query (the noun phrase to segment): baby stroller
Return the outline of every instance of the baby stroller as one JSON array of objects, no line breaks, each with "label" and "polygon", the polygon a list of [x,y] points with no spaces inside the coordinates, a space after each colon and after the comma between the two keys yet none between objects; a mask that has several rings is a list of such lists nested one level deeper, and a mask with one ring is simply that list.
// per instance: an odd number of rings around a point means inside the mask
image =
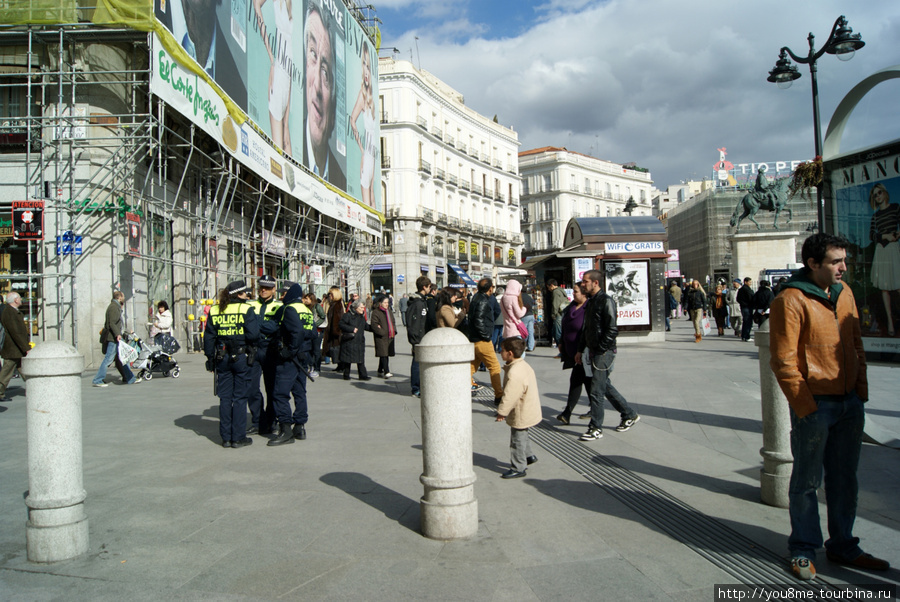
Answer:
[{"label": "baby stroller", "polygon": [[138,358],[131,364],[137,378],[147,381],[152,380],[154,372],[175,378],[180,377],[180,368],[170,353],[166,353],[160,346],[149,345],[134,334],[126,334],[122,337],[127,343],[135,347],[139,352]]}]

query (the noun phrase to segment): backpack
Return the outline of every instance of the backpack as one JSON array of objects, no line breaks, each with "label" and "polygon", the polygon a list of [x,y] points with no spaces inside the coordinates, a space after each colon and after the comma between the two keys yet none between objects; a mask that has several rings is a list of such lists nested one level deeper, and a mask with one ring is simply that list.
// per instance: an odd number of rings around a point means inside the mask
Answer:
[{"label": "backpack", "polygon": [[407,334],[409,343],[414,345],[420,343],[425,334],[436,327],[436,320],[435,301],[433,297],[424,298],[420,295],[410,298],[407,310]]}]

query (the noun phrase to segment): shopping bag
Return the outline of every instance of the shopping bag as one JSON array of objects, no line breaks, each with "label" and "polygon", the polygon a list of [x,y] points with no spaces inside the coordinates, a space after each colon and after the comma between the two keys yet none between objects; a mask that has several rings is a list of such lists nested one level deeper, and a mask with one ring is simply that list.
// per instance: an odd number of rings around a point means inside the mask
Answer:
[{"label": "shopping bag", "polygon": [[703,335],[709,335],[711,331],[710,321],[708,317],[702,317],[701,324]]},{"label": "shopping bag", "polygon": [[127,365],[134,361],[139,357],[139,351],[124,341],[120,340],[118,342],[118,356],[121,363]]}]

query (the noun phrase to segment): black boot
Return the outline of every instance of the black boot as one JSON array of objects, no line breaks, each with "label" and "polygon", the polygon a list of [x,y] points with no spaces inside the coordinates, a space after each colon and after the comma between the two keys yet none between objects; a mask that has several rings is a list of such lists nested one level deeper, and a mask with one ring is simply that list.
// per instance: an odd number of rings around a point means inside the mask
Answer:
[{"label": "black boot", "polygon": [[295,439],[301,440],[305,440],[306,436],[305,425],[301,424],[293,424],[293,434]]},{"label": "black boot", "polygon": [[275,446],[292,443],[294,442],[294,436],[292,430],[291,425],[287,423],[279,423],[278,428],[278,435],[268,442],[267,446]]}]

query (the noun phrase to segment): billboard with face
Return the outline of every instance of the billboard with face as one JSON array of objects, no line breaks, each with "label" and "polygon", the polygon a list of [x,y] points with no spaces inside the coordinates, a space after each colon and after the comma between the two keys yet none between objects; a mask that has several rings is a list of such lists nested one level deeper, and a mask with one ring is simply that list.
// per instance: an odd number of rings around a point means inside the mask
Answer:
[{"label": "billboard with face", "polygon": [[[363,211],[383,215],[380,185],[380,124],[376,116],[377,88],[377,50],[340,0],[154,0],[155,17],[166,28],[157,41],[173,60],[208,83],[214,82],[235,127],[241,127],[247,118],[262,140],[288,161],[278,171],[290,173],[289,191],[300,197],[294,189],[300,179],[326,183],[356,202]],[[222,142],[239,160],[243,160],[234,138],[225,135]],[[186,115],[197,123],[196,111],[188,111]],[[317,188],[309,182],[299,182],[306,188]],[[156,79],[157,86],[168,86]]]}]

